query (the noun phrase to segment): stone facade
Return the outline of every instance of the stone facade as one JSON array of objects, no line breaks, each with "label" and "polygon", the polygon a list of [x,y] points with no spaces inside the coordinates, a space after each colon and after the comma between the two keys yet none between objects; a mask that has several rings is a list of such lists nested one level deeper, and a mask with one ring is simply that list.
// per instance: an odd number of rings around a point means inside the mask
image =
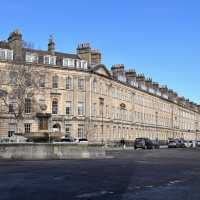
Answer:
[{"label": "stone facade", "polygon": [[[32,135],[39,136],[47,134],[54,134],[60,137],[67,135],[76,138],[86,138],[91,142],[97,143],[106,142],[119,141],[123,138],[132,141],[137,137],[146,137],[165,141],[169,138],[184,138],[188,140],[200,139],[200,106],[187,100],[183,97],[179,97],[176,92],[154,82],[150,79],[146,79],[143,74],[138,74],[134,71],[125,71],[122,64],[113,65],[110,72],[101,62],[101,52],[91,49],[90,44],[80,44],[77,49],[77,54],[70,54],[60,53],[55,51],[55,44],[52,37],[50,38],[47,51],[37,50],[23,47],[22,40],[22,34],[18,31],[14,31],[9,37],[7,41],[0,41],[0,74],[2,79],[9,76],[7,68],[22,61],[27,64],[31,64],[40,71],[44,71],[44,83],[31,100],[31,112],[26,115],[21,128],[21,132],[26,135]],[[5,137],[16,132],[16,121],[5,106],[3,101],[0,100],[0,136]]]}]

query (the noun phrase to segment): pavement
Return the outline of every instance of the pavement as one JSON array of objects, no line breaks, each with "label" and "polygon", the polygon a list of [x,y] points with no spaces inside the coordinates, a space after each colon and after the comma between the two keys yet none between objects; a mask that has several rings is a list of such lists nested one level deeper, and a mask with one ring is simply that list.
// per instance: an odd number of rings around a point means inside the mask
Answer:
[{"label": "pavement", "polygon": [[107,154],[109,158],[105,159],[79,160],[63,160],[29,161],[0,161],[0,200],[91,200],[151,200],[200,200],[200,149],[167,149],[145,150],[135,150],[129,149],[127,150],[109,150]]}]

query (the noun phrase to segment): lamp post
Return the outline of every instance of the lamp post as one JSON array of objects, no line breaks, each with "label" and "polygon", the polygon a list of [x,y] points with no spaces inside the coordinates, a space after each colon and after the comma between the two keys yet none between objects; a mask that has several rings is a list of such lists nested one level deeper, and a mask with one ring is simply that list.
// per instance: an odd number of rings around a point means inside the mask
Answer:
[{"label": "lamp post", "polygon": [[0,98],[2,98],[6,96],[7,94],[8,93],[4,90],[0,89]]},{"label": "lamp post", "polygon": [[104,115],[103,111],[104,103],[104,98],[99,97],[101,98],[99,98],[101,109],[101,125],[102,137],[102,141],[101,141],[103,146],[104,142],[104,137],[103,130],[104,132],[103,128],[104,124],[102,123],[104,123],[103,119]]},{"label": "lamp post", "polygon": [[197,144],[197,138],[198,126],[198,122],[196,120],[195,125],[195,141]]},{"label": "lamp post", "polygon": [[155,115],[156,113],[156,136],[157,138],[156,139],[158,140],[158,132],[157,128],[158,124],[158,112],[156,111]]},{"label": "lamp post", "polygon": [[121,103],[120,106],[121,117],[121,121],[122,135],[123,133],[121,140],[121,144],[123,147],[124,149],[125,147],[125,138],[124,140],[125,136],[124,138],[125,130],[123,128],[123,122],[124,118],[123,118],[126,107],[127,106],[123,103]]}]

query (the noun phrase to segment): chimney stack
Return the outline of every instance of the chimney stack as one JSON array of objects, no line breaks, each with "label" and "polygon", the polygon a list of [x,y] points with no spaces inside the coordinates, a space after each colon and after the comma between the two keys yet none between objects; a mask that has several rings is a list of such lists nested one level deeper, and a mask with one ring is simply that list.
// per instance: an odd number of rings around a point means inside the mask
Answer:
[{"label": "chimney stack", "polygon": [[10,33],[9,37],[8,38],[9,47],[13,50],[13,54],[14,60],[18,61],[22,61],[23,58],[22,53],[22,35],[21,33],[17,28],[14,32]]},{"label": "chimney stack", "polygon": [[91,48],[89,43],[81,43],[83,44],[79,44],[77,48],[77,53],[80,58],[87,61],[90,66],[94,66],[100,64],[101,64],[101,54],[99,50],[93,49]]},{"label": "chimney stack", "polygon": [[154,90],[157,91],[159,88],[159,84],[155,82],[153,82],[152,85]]},{"label": "chimney stack", "polygon": [[114,79],[118,79],[119,76],[124,76],[125,75],[124,66],[123,64],[114,64],[111,68],[112,74]]},{"label": "chimney stack", "polygon": [[152,88],[152,80],[153,79],[149,78],[145,80],[145,84],[148,88]]},{"label": "chimney stack", "polygon": [[135,71],[136,70],[130,70],[125,72],[126,78],[128,83],[131,84],[132,81],[136,81],[136,77],[137,75]]},{"label": "chimney stack", "polygon": [[56,54],[55,53],[55,44],[54,39],[52,35],[51,34],[49,39],[48,46],[48,52],[52,55]]}]

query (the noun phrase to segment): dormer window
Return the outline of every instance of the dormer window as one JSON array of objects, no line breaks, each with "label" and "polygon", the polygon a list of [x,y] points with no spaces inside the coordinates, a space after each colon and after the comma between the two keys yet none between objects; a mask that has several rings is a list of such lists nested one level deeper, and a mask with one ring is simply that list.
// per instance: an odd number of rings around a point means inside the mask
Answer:
[{"label": "dormer window", "polygon": [[38,61],[38,58],[37,54],[28,52],[26,52],[26,62],[35,63],[39,62]]},{"label": "dormer window", "polygon": [[68,59],[67,58],[63,58],[63,66],[68,66]]},{"label": "dormer window", "polygon": [[74,67],[74,60],[69,58],[63,58],[63,66],[70,67]]},{"label": "dormer window", "polygon": [[1,49],[0,47],[0,59],[3,60],[13,60],[13,51],[8,49]]},{"label": "dormer window", "polygon": [[56,56],[45,55],[44,58],[44,64],[51,65],[56,65]]},{"label": "dormer window", "polygon": [[83,60],[81,60],[80,63],[80,68],[85,69],[87,69],[87,61]]}]

